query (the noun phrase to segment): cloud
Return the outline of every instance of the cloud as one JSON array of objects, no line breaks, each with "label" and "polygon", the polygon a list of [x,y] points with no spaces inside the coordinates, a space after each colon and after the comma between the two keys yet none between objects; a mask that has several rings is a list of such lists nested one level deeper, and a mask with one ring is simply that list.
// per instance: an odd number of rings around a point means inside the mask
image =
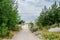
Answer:
[{"label": "cloud", "polygon": [[52,2],[56,2],[54,1],[59,2],[60,2],[60,0],[47,0],[45,1]]},{"label": "cloud", "polygon": [[[54,1],[55,0],[18,0],[18,11],[20,12],[18,12],[22,19],[26,21],[27,22],[35,21],[36,19],[39,15],[43,7],[46,6],[49,8],[52,4]],[[56,1],[58,2],[59,0]]]}]

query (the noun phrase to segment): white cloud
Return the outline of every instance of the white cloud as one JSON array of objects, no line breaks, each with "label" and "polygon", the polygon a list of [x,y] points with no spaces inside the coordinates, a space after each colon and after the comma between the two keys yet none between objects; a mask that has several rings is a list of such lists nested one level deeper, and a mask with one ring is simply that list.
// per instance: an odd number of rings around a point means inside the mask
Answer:
[{"label": "white cloud", "polygon": [[48,7],[50,7],[53,2],[52,2],[48,0],[49,1],[45,0],[18,0],[18,6],[19,14],[23,20],[25,20],[27,22],[33,21],[39,16],[40,12],[45,5]]}]

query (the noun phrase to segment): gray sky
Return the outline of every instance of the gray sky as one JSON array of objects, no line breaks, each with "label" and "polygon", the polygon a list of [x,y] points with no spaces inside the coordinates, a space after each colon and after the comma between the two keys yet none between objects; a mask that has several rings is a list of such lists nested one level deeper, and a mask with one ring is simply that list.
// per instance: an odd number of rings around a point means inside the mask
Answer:
[{"label": "gray sky", "polygon": [[40,14],[41,11],[44,6],[46,5],[48,9],[53,3],[53,2],[57,1],[58,3],[60,0],[18,0],[18,10],[19,14],[21,17],[21,19],[27,22],[31,22],[35,21]]}]

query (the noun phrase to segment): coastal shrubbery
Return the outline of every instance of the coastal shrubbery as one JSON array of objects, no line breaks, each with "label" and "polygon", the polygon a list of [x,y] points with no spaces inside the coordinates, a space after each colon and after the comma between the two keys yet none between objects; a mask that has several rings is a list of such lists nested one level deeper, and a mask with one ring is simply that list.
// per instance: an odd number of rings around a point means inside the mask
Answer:
[{"label": "coastal shrubbery", "polygon": [[56,2],[52,4],[51,7],[47,8],[46,5],[44,8],[41,12],[39,17],[38,18],[36,22],[37,25],[40,29],[45,28],[51,28],[51,25],[57,24],[58,28],[59,27],[60,19],[60,4],[59,2],[59,6]]},{"label": "coastal shrubbery", "polygon": [[[17,25],[19,21],[19,17],[17,11],[18,13],[17,8],[17,7],[18,6],[14,5],[15,0],[0,0],[0,38],[3,37],[1,38],[5,38],[9,36],[12,37],[14,35],[10,32],[13,31],[18,30],[17,26],[15,25]],[[15,4],[16,4],[16,3],[15,2]],[[20,27],[19,26],[19,28],[20,28]]]},{"label": "coastal shrubbery", "polygon": [[[60,33],[59,32],[57,33],[52,32],[54,33],[50,32],[48,32],[48,29],[58,27],[59,29],[60,25],[60,2],[58,5],[56,2],[52,4],[51,7],[47,8],[45,5],[44,10],[43,8],[40,14],[40,15],[36,21],[35,26],[34,23],[31,23],[30,31],[31,30],[33,32],[37,33],[40,38],[42,37],[44,40],[60,40]],[[37,29],[33,29],[36,27],[37,27]],[[39,32],[40,32],[40,33],[39,34]],[[42,36],[39,36],[40,35]]]}]

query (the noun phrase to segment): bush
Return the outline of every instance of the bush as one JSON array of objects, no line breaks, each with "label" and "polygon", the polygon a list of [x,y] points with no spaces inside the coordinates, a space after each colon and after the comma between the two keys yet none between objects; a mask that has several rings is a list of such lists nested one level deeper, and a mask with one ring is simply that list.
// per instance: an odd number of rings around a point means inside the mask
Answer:
[{"label": "bush", "polygon": [[0,29],[1,30],[0,33],[0,37],[5,37],[7,35],[8,31],[8,27],[5,27],[7,26],[3,23]]},{"label": "bush", "polygon": [[38,30],[38,27],[33,24],[35,23],[30,23],[29,25],[30,31],[35,32]]},{"label": "bush", "polygon": [[18,23],[20,24],[24,24],[26,22],[22,20]]},{"label": "bush", "polygon": [[7,38],[12,38],[14,35],[15,34],[14,31],[9,31],[8,35],[7,33]]},{"label": "bush", "polygon": [[2,38],[0,38],[0,40],[2,40]]},{"label": "bush", "polygon": [[36,32],[38,29],[38,27],[33,27],[29,29],[33,32]]},{"label": "bush", "polygon": [[10,30],[19,30],[19,28],[14,26],[17,25],[19,20],[19,18],[17,8],[17,4],[15,7],[13,3],[15,3],[15,0],[0,0],[0,37],[4,37],[3,38],[7,36],[8,35],[10,35]]},{"label": "bush", "polygon": [[[41,28],[45,27],[48,26],[54,25],[55,23],[59,25],[60,21],[60,9],[59,11],[60,7],[59,5],[57,5],[56,1],[55,3],[52,4],[50,8],[47,8],[46,5],[42,11],[41,11],[40,15],[37,20],[36,22],[38,27]],[[42,24],[42,27],[41,26]]]},{"label": "bush", "polygon": [[57,38],[57,35],[53,33],[52,34],[48,34],[44,35],[44,38],[47,40],[52,40]]},{"label": "bush", "polygon": [[21,26],[16,26],[15,29],[15,31],[20,31],[22,29]]},{"label": "bush", "polygon": [[42,31],[41,29],[41,34],[43,39],[46,40],[60,40],[60,32],[56,33],[55,32],[51,33],[53,32],[48,32],[48,30],[47,29],[43,29]]}]

